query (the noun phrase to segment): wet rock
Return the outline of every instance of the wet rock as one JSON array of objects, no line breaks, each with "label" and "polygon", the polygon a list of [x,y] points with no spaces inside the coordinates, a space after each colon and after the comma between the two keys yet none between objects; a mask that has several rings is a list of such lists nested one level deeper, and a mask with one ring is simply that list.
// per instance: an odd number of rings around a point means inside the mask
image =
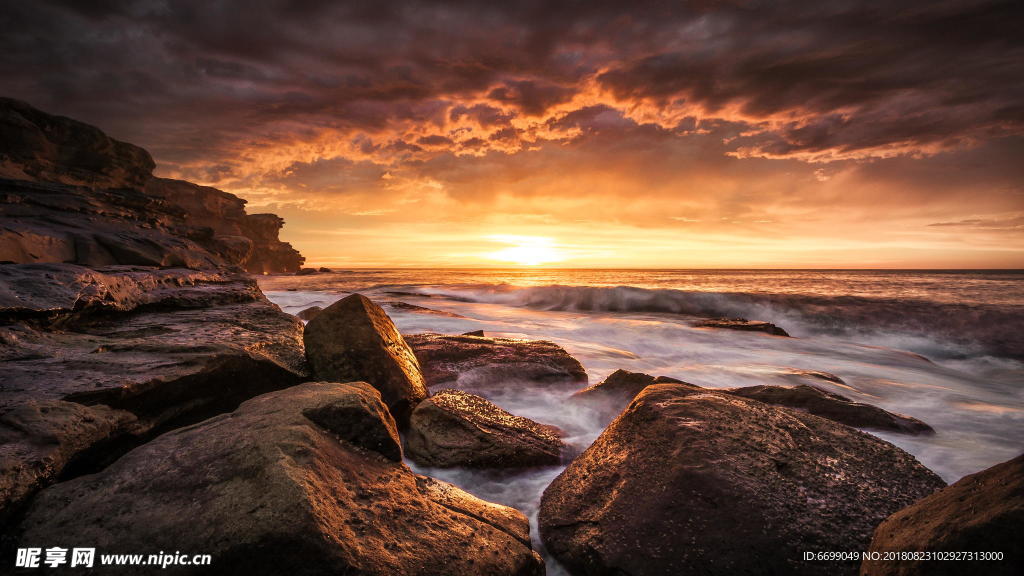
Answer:
[{"label": "wet rock", "polygon": [[378,389],[398,423],[404,427],[413,408],[428,395],[416,357],[385,311],[361,294],[353,294],[336,302],[322,311],[306,324],[303,337],[306,355],[314,375],[319,379],[333,381],[366,381]]},{"label": "wet rock", "polygon": [[5,368],[0,394],[0,516],[19,506],[33,492],[59,478],[98,470],[135,445],[164,430],[234,409],[240,402],[258,394],[296,384],[308,376],[301,344],[301,323],[264,299],[251,278],[239,275],[176,270],[117,269],[96,271],[70,265],[37,265],[0,266],[4,289],[0,293],[0,360]]},{"label": "wet rock", "polygon": [[299,318],[308,322],[314,318],[322,312],[323,308],[319,306],[312,306],[299,312],[296,316]]},{"label": "wet rock", "polygon": [[483,330],[474,330],[476,331],[471,331],[463,333],[464,334],[461,335],[466,336],[485,337],[485,334]]},{"label": "wet rock", "polygon": [[[450,485],[415,474],[394,458],[397,434],[376,390],[366,384],[309,383],[248,400],[235,411],[162,436],[130,452],[101,473],[58,484],[40,493],[21,524],[20,546],[48,546],[70,534],[107,553],[157,553],[161,550],[189,550],[211,554],[218,573],[259,574],[543,574],[543,563],[530,546],[528,521],[519,511],[482,501]],[[343,419],[332,412],[340,405],[347,414]],[[371,447],[381,442],[388,445],[382,453]],[[345,423],[355,417],[362,423],[356,428]]]},{"label": "wet rock", "polygon": [[486,386],[489,381],[498,384],[511,379],[550,383],[578,383],[587,381],[586,372],[580,363],[559,346],[551,342],[424,333],[406,336],[406,340],[415,352],[420,364],[426,383],[430,387],[464,381]]},{"label": "wet rock", "polygon": [[513,415],[479,396],[456,390],[443,390],[420,403],[412,413],[407,438],[408,455],[421,465],[438,467],[507,468],[555,465],[560,464],[566,445],[560,440],[558,428],[539,424],[529,419]]},{"label": "wet rock", "polygon": [[320,273],[331,273],[334,271],[330,268],[326,267],[320,267],[316,270]]},{"label": "wet rock", "polygon": [[863,561],[860,572],[862,576],[960,575],[975,569],[989,576],[1009,576],[1024,573],[1024,542],[1021,538],[1021,531],[1024,526],[1024,454],[983,471],[969,476],[889,516],[876,529],[869,550],[877,553],[916,551],[945,552],[986,551],[1003,553],[1003,560],[981,560],[965,562],[957,561],[921,561],[884,559]]},{"label": "wet rock", "polygon": [[876,406],[855,402],[841,395],[829,392],[810,385],[801,385],[790,388],[777,386],[754,386],[728,390],[730,394],[752,399],[771,404],[785,406],[805,411],[815,415],[855,427],[882,430],[915,435],[935,433],[931,426],[915,418],[889,412]]},{"label": "wet rock", "polygon": [[253,280],[239,273],[216,270],[164,269],[121,266],[94,269],[71,264],[26,264],[0,266],[0,319],[52,318],[85,315],[93,313],[122,313],[145,309],[197,308],[220,304],[258,301],[263,295]]},{"label": "wet rock", "polygon": [[441,316],[451,318],[466,318],[463,316],[449,312],[416,305],[400,301],[384,301],[382,304],[394,310],[414,313]]},{"label": "wet rock", "polygon": [[581,403],[598,409],[609,415],[617,414],[630,403],[635,396],[648,386],[655,384],[671,383],[689,387],[699,391],[701,387],[686,383],[676,379],[664,376],[655,377],[642,373],[632,372],[620,369],[608,376],[604,381],[576,392],[571,397],[574,402]]},{"label": "wet rock", "polygon": [[541,535],[547,549],[574,574],[741,574],[745,573],[854,574],[858,568],[851,563],[802,561],[803,552],[864,550],[875,525],[892,512],[942,487],[944,483],[907,453],[873,436],[819,417],[734,396],[672,384],[647,386],[621,415],[544,491],[539,516]]},{"label": "wet rock", "polygon": [[300,276],[313,275],[317,274],[317,270],[314,268],[301,268],[295,272],[295,276]]},{"label": "wet rock", "polygon": [[760,332],[776,336],[789,337],[789,334],[783,329],[771,323],[760,321],[752,321],[741,318],[717,318],[713,319],[704,320],[694,325],[697,327],[727,329],[735,330]]},{"label": "wet rock", "polygon": [[109,138],[97,128],[66,118],[49,115],[21,102],[0,97],[0,261],[23,262],[69,262],[89,266],[128,265],[203,268],[238,265],[253,273],[295,271],[305,259],[288,244],[277,239],[283,220],[272,214],[245,214],[245,200],[219,190],[182,181],[153,177],[153,158],[142,148]]}]

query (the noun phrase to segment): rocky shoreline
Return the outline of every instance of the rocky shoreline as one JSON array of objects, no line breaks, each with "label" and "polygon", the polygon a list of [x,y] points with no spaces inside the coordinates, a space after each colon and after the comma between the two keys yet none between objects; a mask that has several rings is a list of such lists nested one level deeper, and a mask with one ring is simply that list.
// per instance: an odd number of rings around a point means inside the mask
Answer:
[{"label": "rocky shoreline", "polygon": [[[49,116],[18,102],[0,99],[3,210],[0,214],[0,469],[0,551],[8,563],[15,548],[85,545],[110,553],[146,553],[177,549],[210,553],[217,574],[544,574],[544,551],[571,574],[929,574],[934,564],[806,561],[806,552],[921,549],[954,551],[991,542],[1007,556],[994,573],[1017,573],[1022,565],[1020,541],[1006,538],[1024,525],[1024,471],[1018,458],[948,486],[911,455],[859,428],[918,435],[936,432],[924,422],[805,385],[720,389],[621,370],[591,387],[582,364],[555,343],[463,334],[401,334],[380,305],[356,293],[298,319],[267,300],[248,273],[297,272],[303,258],[278,239],[279,217],[245,214],[242,200],[214,189],[153,177],[149,153],[69,119]],[[507,470],[566,465],[542,496],[538,525],[545,550],[535,549],[527,516],[515,509],[486,501],[410,468],[405,459],[434,468]],[[575,455],[555,427],[507,412],[487,398],[512,380],[575,391],[564,408],[599,412],[609,425],[588,449]],[[733,319],[706,326],[785,335],[778,327]]]}]

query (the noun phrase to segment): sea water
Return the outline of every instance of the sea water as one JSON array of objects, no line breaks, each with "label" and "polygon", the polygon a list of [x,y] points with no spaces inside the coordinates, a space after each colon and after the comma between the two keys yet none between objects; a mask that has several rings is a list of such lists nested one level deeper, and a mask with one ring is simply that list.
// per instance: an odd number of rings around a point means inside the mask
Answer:
[{"label": "sea water", "polygon": [[[308,276],[264,276],[259,283],[269,298],[291,314],[315,305],[323,307],[356,291],[383,305],[403,333],[484,331],[489,336],[554,340],[584,364],[592,385],[618,369],[668,376],[710,388],[767,384],[790,385],[806,383],[927,422],[937,430],[933,436],[911,436],[871,431],[910,453],[949,482],[1024,453],[1024,273],[1016,271],[557,270],[445,270],[403,269],[342,271]],[[607,425],[598,415],[565,401],[576,388],[510,380],[477,389],[473,381],[460,380],[455,386],[477,392],[514,414],[561,427],[576,450],[586,449]],[[530,516],[536,541],[536,515],[541,493],[562,468],[557,467],[511,472],[424,469],[411,464],[416,470],[453,483],[487,500],[514,506]],[[693,326],[703,317],[734,317],[773,322],[794,338]]]}]

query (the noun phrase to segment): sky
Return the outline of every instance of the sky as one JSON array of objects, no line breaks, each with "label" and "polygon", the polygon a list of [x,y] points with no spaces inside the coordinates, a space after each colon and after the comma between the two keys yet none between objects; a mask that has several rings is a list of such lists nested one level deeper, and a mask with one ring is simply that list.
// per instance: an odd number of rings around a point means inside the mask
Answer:
[{"label": "sky", "polygon": [[275,212],[287,220],[281,236],[302,251],[310,264],[335,267],[508,266],[708,268],[1021,268],[1024,256],[1024,3],[971,0],[889,1],[502,2],[326,1],[0,1],[0,94],[97,125],[112,136],[148,148],[158,165],[157,174],[219,187],[249,200],[249,212]]}]

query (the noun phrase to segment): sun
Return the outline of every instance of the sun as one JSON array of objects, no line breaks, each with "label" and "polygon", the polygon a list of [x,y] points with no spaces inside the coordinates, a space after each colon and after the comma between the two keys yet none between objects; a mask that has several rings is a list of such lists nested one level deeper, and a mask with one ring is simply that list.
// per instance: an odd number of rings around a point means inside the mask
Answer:
[{"label": "sun", "polygon": [[543,237],[507,235],[494,235],[487,238],[493,241],[508,245],[507,247],[486,255],[488,259],[504,262],[512,263],[524,266],[534,266],[563,261],[565,256],[555,247],[554,239]]}]

